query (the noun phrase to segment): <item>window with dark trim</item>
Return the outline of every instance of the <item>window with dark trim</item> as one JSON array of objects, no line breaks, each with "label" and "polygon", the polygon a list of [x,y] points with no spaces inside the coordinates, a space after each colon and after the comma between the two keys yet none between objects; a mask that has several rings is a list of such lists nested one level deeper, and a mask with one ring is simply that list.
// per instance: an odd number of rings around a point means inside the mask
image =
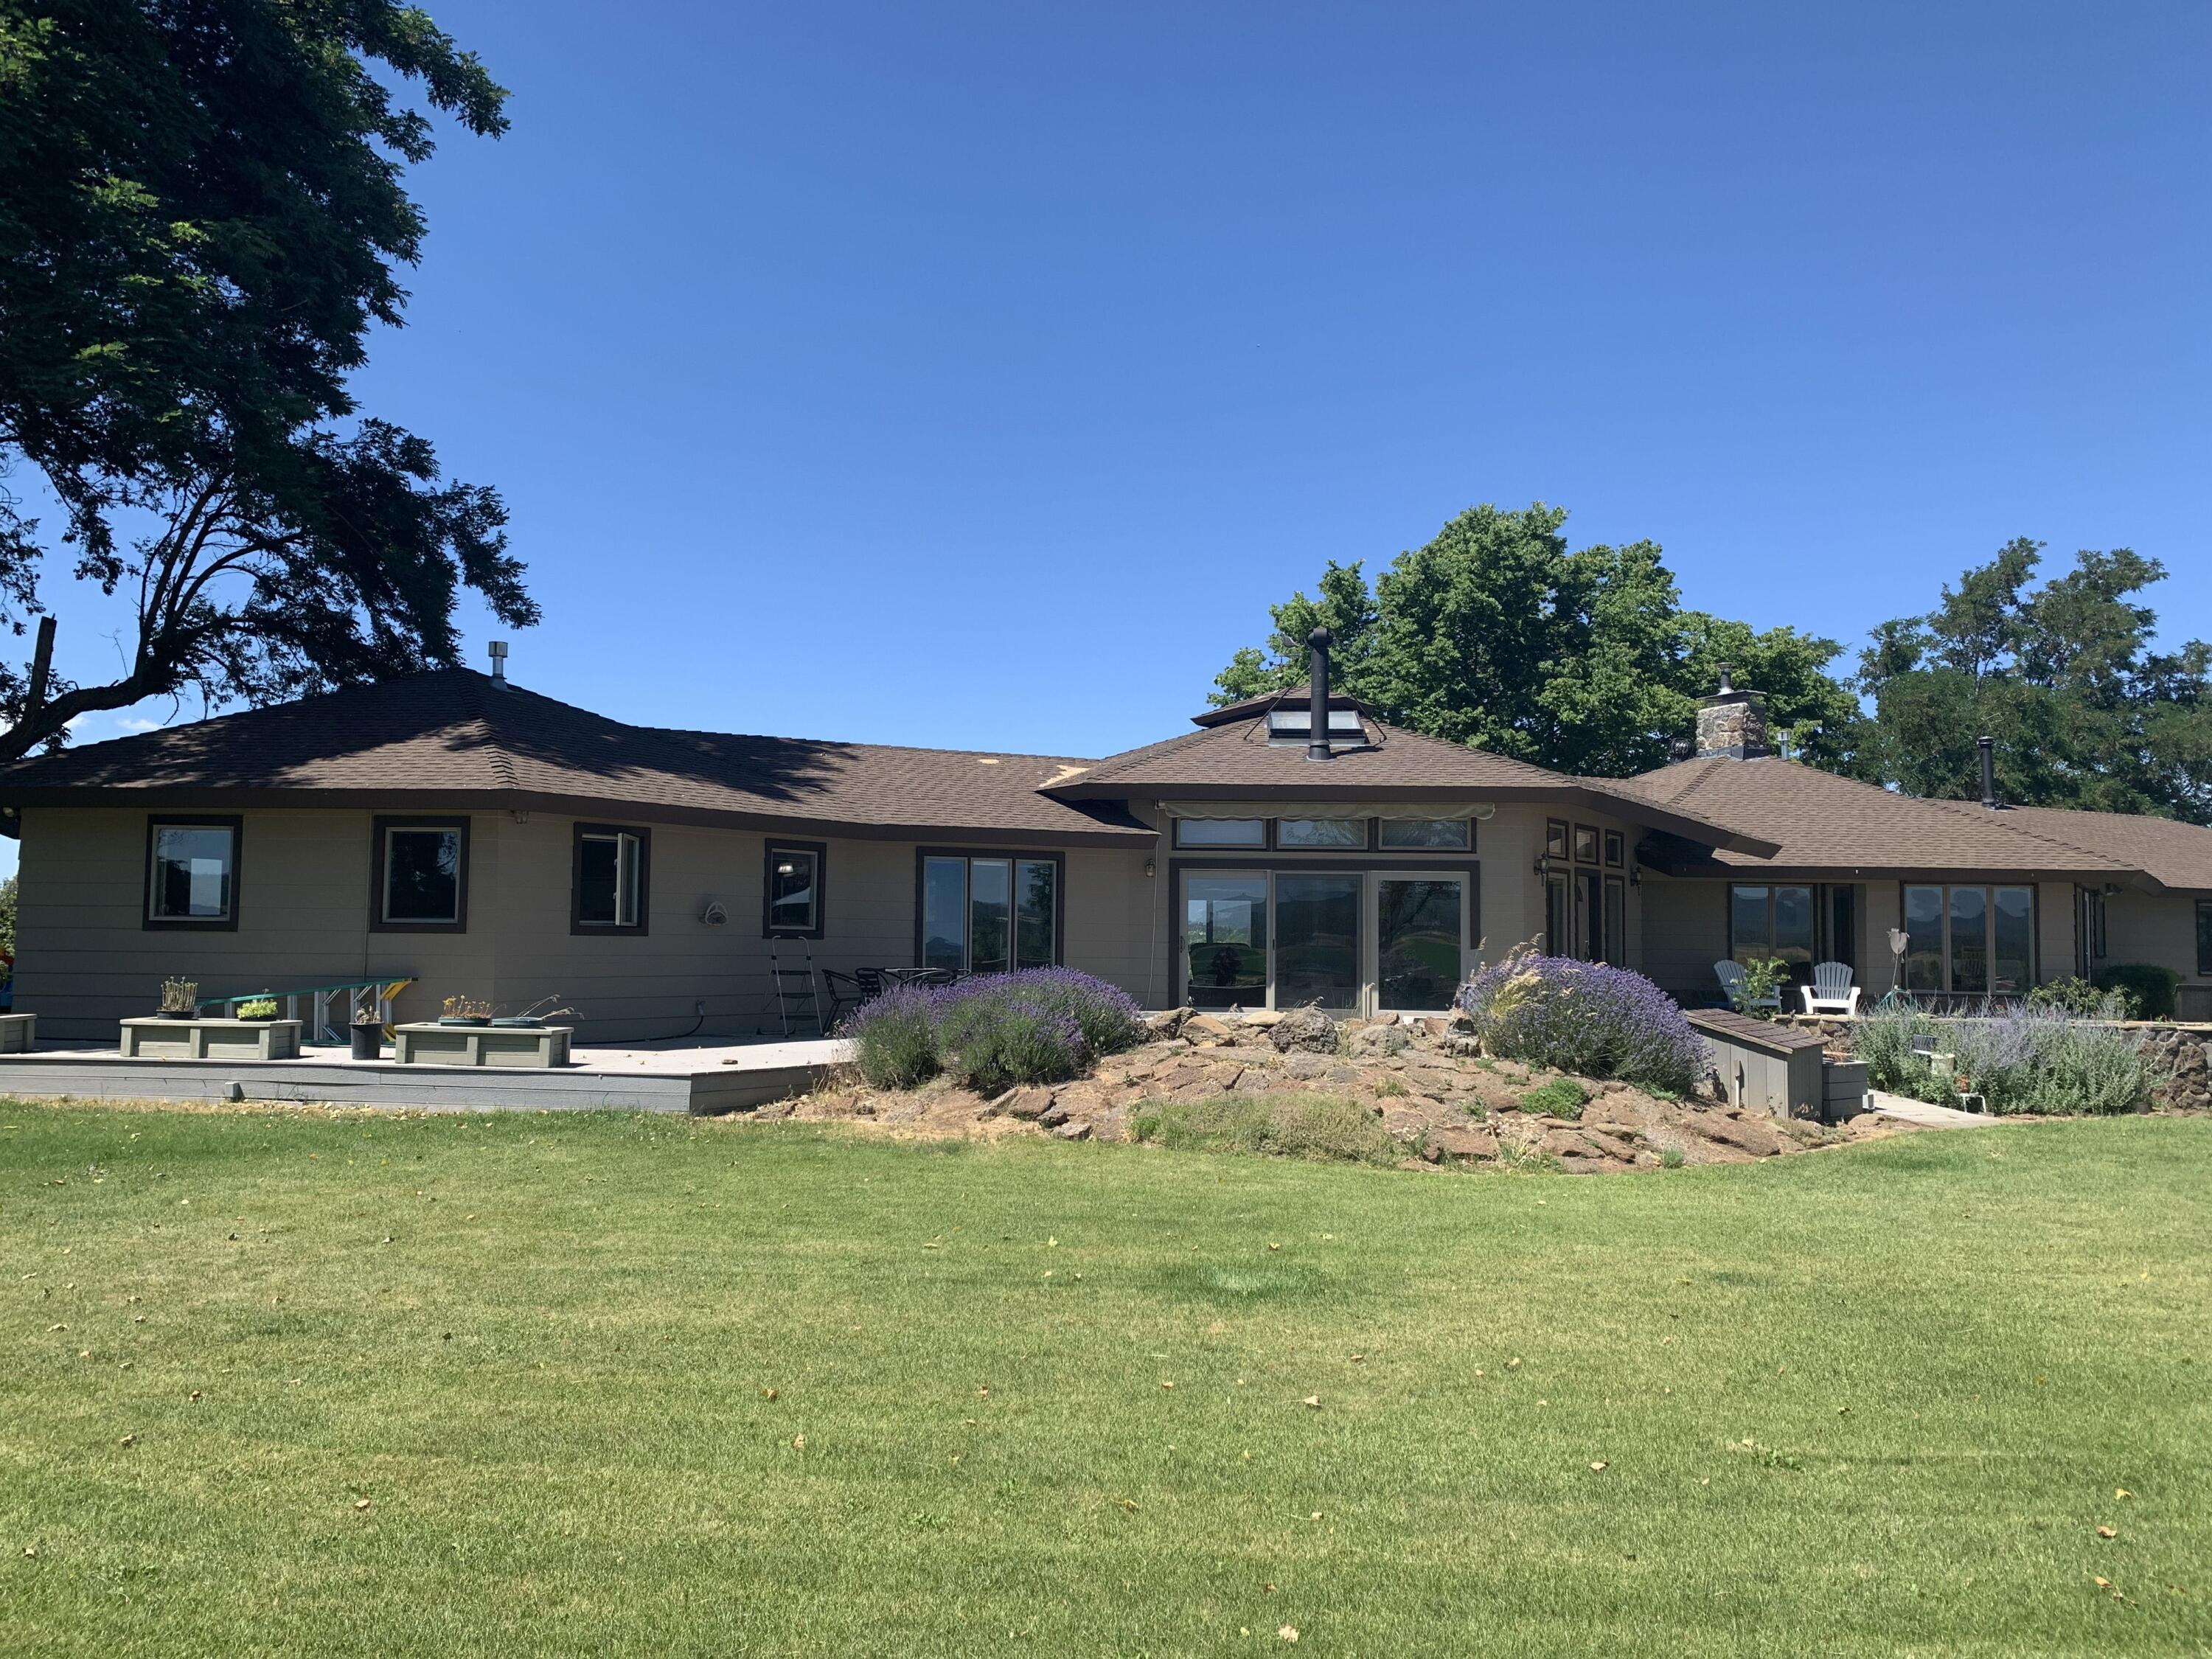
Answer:
[{"label": "window with dark trim", "polygon": [[571,932],[643,934],[648,931],[650,832],[645,829],[580,823],[574,827]]},{"label": "window with dark trim", "polygon": [[916,966],[978,974],[1051,966],[1060,962],[1061,922],[1064,913],[1064,859],[1058,854],[924,849],[917,854]]},{"label": "window with dark trim", "polygon": [[763,936],[823,939],[825,930],[826,844],[809,842],[778,841],[767,843],[763,896]]},{"label": "window with dark trim", "polygon": [[149,819],[145,890],[143,919],[145,927],[228,931],[237,927],[239,864],[243,821],[236,816],[202,815],[191,817],[155,817]]},{"label": "window with dark trim", "polygon": [[466,818],[405,817],[394,816],[373,818],[372,932],[466,932],[470,823]]},{"label": "window with dark trim", "polygon": [[1595,864],[1599,861],[1599,832],[1595,827],[1577,824],[1573,827],[1573,858],[1576,862]]},{"label": "window with dark trim", "polygon": [[1276,846],[1282,849],[1366,850],[1370,834],[1365,818],[1281,818],[1275,821]]},{"label": "window with dark trim", "polygon": [[1625,833],[1620,830],[1607,829],[1603,833],[1603,862],[1606,867],[1614,869],[1623,868],[1626,862]]},{"label": "window with dark trim", "polygon": [[1385,817],[1379,820],[1377,835],[1379,848],[1388,850],[1474,850],[1474,826],[1471,819],[1462,817],[1443,818]]},{"label": "window with dark trim", "polygon": [[1569,855],[1570,826],[1565,820],[1547,819],[1546,828],[1546,857],[1565,859]]},{"label": "window with dark trim", "polygon": [[1911,992],[1965,995],[2008,995],[2023,994],[2036,982],[2036,894],[2030,885],[1907,884],[1902,887],[1903,918],[1908,943],[1905,963],[1905,989]]},{"label": "window with dark trim", "polygon": [[1607,876],[1604,878],[1602,931],[1603,960],[1615,966],[1626,966],[1626,882],[1622,877]]},{"label": "window with dark trim", "polygon": [[2212,900],[2198,899],[2196,905],[2197,972],[2199,975],[2212,975]]},{"label": "window with dark trim", "polygon": [[1264,848],[1267,843],[1267,823],[1264,818],[1218,819],[1178,818],[1174,822],[1173,845],[1179,849]]}]

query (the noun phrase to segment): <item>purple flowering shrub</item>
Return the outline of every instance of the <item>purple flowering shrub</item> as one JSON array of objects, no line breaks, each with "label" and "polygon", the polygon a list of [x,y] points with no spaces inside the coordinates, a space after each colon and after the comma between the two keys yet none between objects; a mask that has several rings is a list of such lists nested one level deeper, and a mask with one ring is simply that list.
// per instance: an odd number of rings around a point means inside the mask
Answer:
[{"label": "purple flowering shrub", "polygon": [[860,1008],[844,1023],[839,1033],[854,1042],[856,1064],[872,1085],[908,1089],[944,1072],[981,1093],[995,1093],[1015,1085],[1061,1081],[1077,1075],[1098,1057],[1136,1045],[1145,1036],[1141,1014],[1133,999],[1107,982],[1063,967],[972,977],[945,988],[896,988]]},{"label": "purple flowering shrub", "polygon": [[1710,1070],[1708,1050],[1676,1003],[1653,981],[1633,971],[1604,963],[1532,954],[1515,954],[1480,971],[1462,988],[1455,1005],[1468,1017],[1488,1053],[1594,1079],[1616,1079],[1686,1093]]}]

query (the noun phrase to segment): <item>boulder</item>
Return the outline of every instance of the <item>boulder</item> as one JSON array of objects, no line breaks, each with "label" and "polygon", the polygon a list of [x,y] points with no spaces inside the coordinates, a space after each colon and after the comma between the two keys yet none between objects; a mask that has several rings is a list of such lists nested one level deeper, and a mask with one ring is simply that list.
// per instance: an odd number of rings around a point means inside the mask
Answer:
[{"label": "boulder", "polygon": [[1448,1125],[1430,1130],[1427,1145],[1446,1156],[1466,1158],[1496,1158],[1498,1151],[1498,1138],[1492,1130],[1470,1125],[1462,1127]]},{"label": "boulder", "polygon": [[1272,1040],[1278,1051],[1287,1053],[1296,1050],[1320,1054],[1334,1054],[1337,1046],[1338,1030],[1336,1022],[1318,1009],[1308,1007],[1290,1012],[1272,1029]]},{"label": "boulder", "polygon": [[1082,1140],[1089,1138],[1091,1133],[1091,1127],[1088,1122],[1073,1121],[1061,1124],[1051,1131],[1057,1138],[1072,1141]]},{"label": "boulder", "polygon": [[1332,1057],[1304,1052],[1291,1052],[1282,1060],[1282,1070],[1286,1076],[1295,1079],[1311,1081],[1322,1079],[1334,1067]]},{"label": "boulder", "polygon": [[1050,1089],[1039,1086],[1029,1086],[1010,1091],[993,1103],[995,1110],[1017,1118],[1032,1120],[1038,1119],[1054,1105],[1054,1094]]},{"label": "boulder", "polygon": [[1071,1115],[1068,1107],[1063,1103],[1055,1100],[1048,1109],[1037,1115],[1036,1121],[1042,1127],[1055,1128],[1067,1122]]},{"label": "boulder", "polygon": [[1194,1015],[1184,1020],[1179,1029],[1178,1035],[1192,1042],[1222,1042],[1231,1039],[1235,1035],[1235,1028],[1229,1021],[1216,1014],[1201,1013]]},{"label": "boulder", "polygon": [[1779,1155],[1784,1150],[1783,1138],[1776,1130],[1757,1118],[1711,1110],[1686,1112],[1682,1116],[1683,1127],[1708,1139],[1760,1158]]},{"label": "boulder", "polygon": [[1174,1036],[1179,1033],[1183,1024],[1193,1017],[1194,1010],[1187,1006],[1156,1012],[1146,1017],[1145,1022],[1147,1030],[1156,1036]]},{"label": "boulder", "polygon": [[1369,1059],[1400,1054],[1413,1046],[1412,1034],[1404,1027],[1393,1024],[1365,1025],[1352,1033],[1348,1047],[1355,1057]]}]

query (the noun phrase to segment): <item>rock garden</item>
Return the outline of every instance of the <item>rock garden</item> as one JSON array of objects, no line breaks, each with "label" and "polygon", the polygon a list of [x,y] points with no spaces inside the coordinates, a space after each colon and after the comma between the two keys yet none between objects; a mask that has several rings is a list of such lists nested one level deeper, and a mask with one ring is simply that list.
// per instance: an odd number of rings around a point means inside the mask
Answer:
[{"label": "rock garden", "polygon": [[1704,1096],[1705,1049],[1676,1007],[1647,981],[1626,970],[1520,952],[1485,970],[1463,990],[1455,1014],[1408,1022],[1340,1020],[1316,1010],[1209,1012],[1181,1008],[1146,1017],[1113,987],[1062,969],[1006,975],[934,990],[900,989],[870,1005],[848,1026],[857,1059],[829,1088],[759,1110],[758,1116],[866,1122],[903,1135],[995,1137],[1013,1134],[1136,1141],[1176,1150],[1241,1151],[1437,1169],[1621,1172],[1771,1158],[1901,1131],[1867,1117],[1841,1127],[1778,1121]]}]

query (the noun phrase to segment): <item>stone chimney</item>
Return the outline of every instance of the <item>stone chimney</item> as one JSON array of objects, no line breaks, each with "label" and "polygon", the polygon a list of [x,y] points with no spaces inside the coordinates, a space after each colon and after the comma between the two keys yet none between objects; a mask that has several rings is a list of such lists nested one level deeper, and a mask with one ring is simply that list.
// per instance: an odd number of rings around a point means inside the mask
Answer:
[{"label": "stone chimney", "polygon": [[1741,759],[1753,758],[1771,754],[1765,701],[1761,692],[1733,687],[1731,665],[1722,665],[1718,693],[1700,700],[1696,723],[1696,756],[1700,758],[1723,756]]}]

